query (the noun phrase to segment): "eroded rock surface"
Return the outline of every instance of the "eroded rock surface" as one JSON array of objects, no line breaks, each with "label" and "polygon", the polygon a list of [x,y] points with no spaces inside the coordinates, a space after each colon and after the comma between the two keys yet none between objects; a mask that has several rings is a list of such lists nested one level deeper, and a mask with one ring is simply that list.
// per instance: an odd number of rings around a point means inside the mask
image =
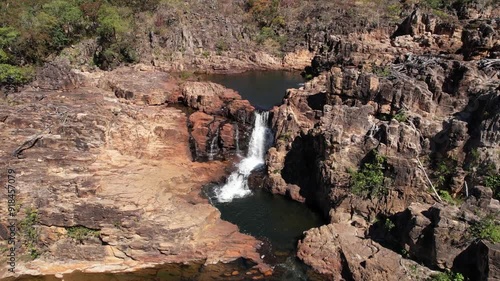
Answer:
[{"label": "eroded rock surface", "polygon": [[[356,280],[374,280],[391,278],[383,272],[392,272],[397,280],[407,276],[403,267],[393,266],[399,258],[386,254],[389,260],[378,259],[367,245],[375,241],[382,252],[391,249],[431,268],[451,269],[470,277],[480,276],[484,280],[497,274],[496,263],[472,246],[476,243],[471,228],[492,213],[494,224],[498,226],[497,199],[484,185],[485,177],[497,175],[500,169],[498,142],[499,91],[498,60],[496,56],[496,30],[485,26],[495,24],[495,9],[481,20],[484,28],[474,29],[470,37],[467,24],[475,24],[471,18],[451,24],[427,11],[417,9],[408,15],[394,34],[384,30],[347,36],[334,27],[307,38],[317,53],[307,72],[317,76],[299,89],[289,90],[282,105],[273,109],[273,128],[276,132],[275,147],[270,149],[267,157],[268,171],[265,181],[269,190],[318,207],[333,222],[327,227],[310,231],[299,247],[299,257],[318,270],[340,278],[351,276]],[[399,220],[400,216],[415,207],[414,202],[427,206],[418,216]],[[341,229],[351,224],[357,227],[358,240],[348,240]],[[361,260],[347,258],[351,244],[359,246]],[[480,257],[481,265],[463,259],[467,252]],[[430,180],[445,200],[439,199],[430,186]],[[361,217],[363,221],[352,222],[352,216]],[[404,228],[409,219],[414,227]],[[345,212],[349,217],[337,216]],[[444,205],[431,206],[442,201]],[[377,270],[370,269],[371,262]]]},{"label": "eroded rock surface", "polygon": [[431,274],[430,270],[417,264],[416,262],[409,260],[371,240],[364,239],[363,229],[351,225],[347,223],[333,223],[310,230],[305,233],[305,238],[299,244],[298,257],[308,264],[312,266],[320,272],[332,276],[336,280],[350,279],[353,280],[415,280],[420,277],[422,281]]},{"label": "eroded rock surface", "polygon": [[[35,91],[28,89],[1,99],[2,121],[0,125],[3,146],[1,148],[2,170],[13,169],[16,173],[16,186],[18,193],[16,199],[19,242],[17,256],[16,274],[52,274],[80,270],[90,272],[108,272],[129,270],[161,263],[183,263],[202,260],[206,263],[228,262],[241,257],[260,263],[260,257],[256,251],[260,242],[252,237],[240,233],[235,225],[221,220],[219,211],[199,196],[201,186],[208,181],[217,180],[224,174],[226,163],[215,161],[207,163],[192,162],[188,142],[187,116],[178,109],[162,106],[148,106],[169,100],[170,90],[175,88],[176,82],[159,73],[147,72],[132,73],[137,79],[130,83],[122,83],[131,73],[113,72],[96,75],[101,83],[87,77],[86,86],[66,91]],[[29,216],[37,217],[28,227],[36,233],[35,238],[29,238],[26,229],[20,226]],[[1,200],[1,229],[6,229],[7,201]],[[98,234],[76,238],[70,233],[75,226],[86,233]],[[151,95],[151,89],[157,89],[158,103],[144,98]],[[134,93],[131,99],[117,97],[117,91]],[[7,263],[2,262],[0,277],[8,276]],[[30,262],[29,250],[40,255],[36,260]],[[91,85],[103,85],[102,81],[108,81],[104,89]],[[2,189],[2,198],[6,198],[6,189]]]},{"label": "eroded rock surface", "polygon": [[211,82],[186,82],[182,88],[182,100],[185,105],[198,111],[190,116],[189,123],[191,138],[193,158],[197,160],[204,160],[223,159],[229,156],[230,152],[235,152],[241,146],[243,148],[247,141],[249,129],[253,122],[254,117],[252,112],[256,109],[246,100],[242,100],[240,95],[235,91]]}]

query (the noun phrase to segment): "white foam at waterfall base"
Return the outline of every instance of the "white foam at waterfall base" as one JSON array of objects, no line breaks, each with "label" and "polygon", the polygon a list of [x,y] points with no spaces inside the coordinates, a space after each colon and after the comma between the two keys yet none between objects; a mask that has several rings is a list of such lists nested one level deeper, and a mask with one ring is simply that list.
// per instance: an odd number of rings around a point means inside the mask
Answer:
[{"label": "white foam at waterfall base", "polygon": [[237,165],[237,170],[232,173],[224,185],[216,189],[216,197],[219,202],[229,202],[236,198],[241,198],[250,194],[251,192],[248,186],[248,178],[252,171],[265,163],[264,158],[268,144],[270,132],[267,126],[268,112],[263,112],[261,113],[255,112],[255,117],[254,128],[252,132],[248,148],[248,155]]}]

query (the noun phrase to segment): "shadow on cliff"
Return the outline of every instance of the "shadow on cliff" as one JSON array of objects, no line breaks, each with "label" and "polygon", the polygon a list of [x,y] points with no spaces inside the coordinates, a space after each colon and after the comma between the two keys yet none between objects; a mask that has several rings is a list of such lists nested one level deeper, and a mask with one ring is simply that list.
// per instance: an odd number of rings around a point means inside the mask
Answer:
[{"label": "shadow on cliff", "polygon": [[331,207],[329,196],[329,191],[321,181],[322,176],[319,168],[321,161],[324,161],[325,149],[325,143],[322,136],[303,135],[296,137],[291,145],[291,149],[285,157],[284,167],[281,172],[283,179],[289,184],[294,184],[300,187],[300,195],[306,199],[305,203],[311,208],[317,210],[321,211],[324,217],[328,217],[328,213]]}]

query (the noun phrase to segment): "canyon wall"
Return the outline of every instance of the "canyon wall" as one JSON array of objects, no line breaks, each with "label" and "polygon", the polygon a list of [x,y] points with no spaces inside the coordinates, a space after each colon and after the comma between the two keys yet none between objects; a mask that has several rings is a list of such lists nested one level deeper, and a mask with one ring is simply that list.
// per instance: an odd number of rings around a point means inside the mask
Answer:
[{"label": "canyon wall", "polygon": [[[267,154],[268,171],[264,186],[272,192],[285,195],[319,209],[331,222],[328,226],[308,231],[299,245],[298,257],[321,272],[333,275],[335,279],[350,277],[356,280],[383,280],[416,279],[429,273],[417,272],[421,267],[405,263],[415,261],[431,269],[451,269],[475,280],[493,280],[498,277],[498,213],[500,209],[497,186],[488,181],[498,178],[499,168],[500,73],[498,19],[498,6],[489,7],[478,14],[475,5],[460,10],[460,19],[453,22],[437,16],[428,10],[415,9],[391,32],[382,28],[372,32],[363,31],[344,34],[334,26],[322,32],[308,34],[310,48],[315,51],[315,57],[306,71],[315,77],[299,89],[289,89],[282,105],[273,109],[273,129],[276,133],[275,145]],[[489,223],[496,229],[489,237],[478,235],[477,230]]]}]

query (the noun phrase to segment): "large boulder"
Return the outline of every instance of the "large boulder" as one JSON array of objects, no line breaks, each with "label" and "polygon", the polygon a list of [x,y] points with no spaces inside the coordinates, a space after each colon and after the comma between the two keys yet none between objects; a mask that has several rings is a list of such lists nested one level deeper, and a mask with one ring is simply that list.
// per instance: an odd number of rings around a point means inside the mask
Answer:
[{"label": "large boulder", "polygon": [[419,277],[429,276],[431,271],[410,260],[405,259],[400,255],[392,251],[369,239],[364,239],[364,229],[353,226],[352,224],[364,223],[355,219],[350,224],[346,221],[339,223],[333,223],[306,231],[303,241],[299,241],[297,256],[307,264],[311,266],[321,273],[332,276],[334,280],[415,280]]}]

